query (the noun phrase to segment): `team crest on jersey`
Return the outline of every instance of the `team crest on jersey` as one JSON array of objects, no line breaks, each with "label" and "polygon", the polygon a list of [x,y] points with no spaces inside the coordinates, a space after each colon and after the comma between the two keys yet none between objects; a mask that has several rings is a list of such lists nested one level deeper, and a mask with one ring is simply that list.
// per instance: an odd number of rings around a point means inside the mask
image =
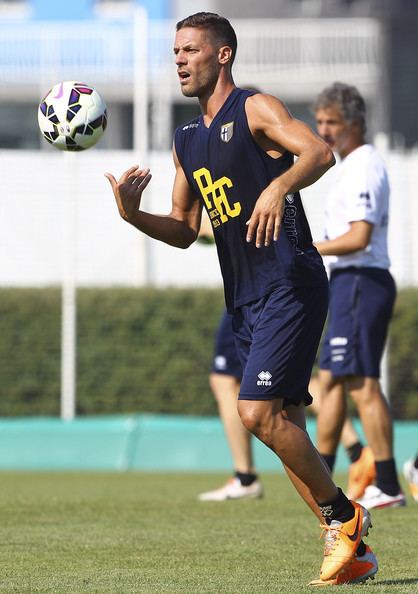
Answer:
[{"label": "team crest on jersey", "polygon": [[221,130],[220,135],[222,141],[226,143],[230,141],[233,135],[233,132],[234,122],[229,122],[231,123],[224,124],[221,126]]}]

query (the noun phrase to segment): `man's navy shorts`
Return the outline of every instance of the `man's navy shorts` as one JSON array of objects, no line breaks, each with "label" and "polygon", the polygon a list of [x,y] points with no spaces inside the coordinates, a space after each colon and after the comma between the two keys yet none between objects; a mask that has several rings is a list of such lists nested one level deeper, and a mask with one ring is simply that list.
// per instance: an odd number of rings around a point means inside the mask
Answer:
[{"label": "man's navy shorts", "polygon": [[242,367],[237,352],[232,325],[232,315],[224,312],[220,323],[217,330],[215,342],[215,349],[213,361],[212,372],[220,374],[229,375],[241,380],[242,374]]},{"label": "man's navy shorts", "polygon": [[327,312],[328,302],[328,282],[314,287],[280,287],[258,300],[240,307],[233,316],[233,325],[237,347],[243,370],[239,400],[262,400],[283,399],[285,407],[291,404],[297,405],[301,403],[310,404],[312,399],[308,391],[308,386]]},{"label": "man's navy shorts", "polygon": [[375,268],[360,268],[350,267],[333,271],[330,280],[330,305],[327,331],[323,343],[319,364],[319,368],[331,371],[333,376],[353,376],[380,378],[380,363],[396,296],[396,288],[394,280],[388,270]]}]

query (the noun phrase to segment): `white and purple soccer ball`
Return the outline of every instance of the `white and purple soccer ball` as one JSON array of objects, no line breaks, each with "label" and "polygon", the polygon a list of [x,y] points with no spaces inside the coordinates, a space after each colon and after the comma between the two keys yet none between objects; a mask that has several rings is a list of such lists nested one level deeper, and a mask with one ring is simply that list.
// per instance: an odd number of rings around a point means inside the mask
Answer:
[{"label": "white and purple soccer ball", "polygon": [[54,86],[41,101],[38,110],[38,121],[40,129],[45,140],[58,149],[69,151],[82,151],[93,146],[100,140],[107,126],[107,109],[104,101],[96,89],[84,83],[73,81],[63,81]]}]

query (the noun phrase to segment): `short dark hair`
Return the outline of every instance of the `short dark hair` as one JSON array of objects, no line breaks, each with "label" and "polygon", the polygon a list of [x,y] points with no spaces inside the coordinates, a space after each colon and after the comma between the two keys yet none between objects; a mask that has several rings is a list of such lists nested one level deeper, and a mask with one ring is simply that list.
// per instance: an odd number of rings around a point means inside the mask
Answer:
[{"label": "short dark hair", "polygon": [[366,107],[364,99],[356,87],[340,82],[334,82],[332,85],[324,89],[318,96],[314,104],[313,108],[316,113],[320,109],[325,109],[334,106],[338,108],[346,121],[351,122],[357,122],[360,124],[363,134],[366,130]]},{"label": "short dark hair", "polygon": [[185,27],[208,29],[221,43],[231,47],[232,51],[231,66],[234,61],[237,49],[237,39],[235,31],[229,21],[225,18],[215,13],[207,12],[199,12],[185,18],[177,23],[176,28],[176,32]]}]

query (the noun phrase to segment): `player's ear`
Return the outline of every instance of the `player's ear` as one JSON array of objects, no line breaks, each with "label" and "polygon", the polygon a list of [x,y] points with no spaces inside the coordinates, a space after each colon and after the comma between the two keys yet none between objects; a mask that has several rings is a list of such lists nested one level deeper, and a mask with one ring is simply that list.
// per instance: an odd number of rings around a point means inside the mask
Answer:
[{"label": "player's ear", "polygon": [[363,126],[361,122],[357,120],[355,120],[350,123],[351,125],[352,131],[353,129],[356,133],[361,134],[363,133]]},{"label": "player's ear", "polygon": [[219,49],[218,53],[218,57],[219,63],[223,64],[227,64],[228,62],[232,62],[232,48],[228,46],[223,46]]}]

